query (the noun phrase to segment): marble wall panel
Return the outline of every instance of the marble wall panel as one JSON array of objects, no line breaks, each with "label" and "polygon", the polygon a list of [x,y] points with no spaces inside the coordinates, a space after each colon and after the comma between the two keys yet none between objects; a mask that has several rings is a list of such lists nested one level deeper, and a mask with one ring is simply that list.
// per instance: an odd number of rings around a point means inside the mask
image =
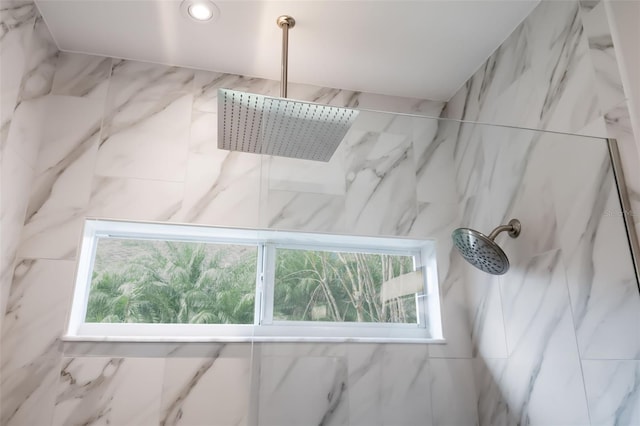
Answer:
[{"label": "marble wall panel", "polygon": [[260,380],[259,391],[258,424],[268,426],[293,426],[309,424],[344,425],[350,424],[349,418],[350,396],[347,392],[347,361],[343,358],[321,357],[299,357],[295,358],[283,356],[284,357],[262,357],[260,364]]},{"label": "marble wall panel", "polygon": [[57,387],[52,425],[82,424],[87,425],[109,425],[109,424],[142,426],[159,424],[159,418],[164,360],[156,358],[113,358],[94,357],[90,358],[64,358]]},{"label": "marble wall panel", "polygon": [[22,242],[19,251],[19,256],[34,258],[63,258],[74,259],[91,191],[91,186],[98,146],[104,99],[81,98],[61,96],[50,96],[43,141],[35,168],[35,176],[23,231]]},{"label": "marble wall panel", "polygon": [[584,378],[592,425],[602,425],[621,424],[631,425],[640,424],[640,361],[583,361]]},{"label": "marble wall panel", "polygon": [[184,68],[159,65],[150,63],[127,60],[114,60],[110,77],[107,109],[112,110],[126,106],[133,102],[154,100],[167,105],[173,100],[180,98],[188,94],[193,94],[194,86],[195,70]]},{"label": "marble wall panel", "polygon": [[162,402],[160,410],[160,425],[171,425],[198,426],[203,424],[224,426],[231,425],[246,425],[248,420],[251,379],[251,354],[244,358],[224,358],[217,353],[207,358],[171,358],[166,360],[164,375],[162,382]]},{"label": "marble wall panel", "polygon": [[413,151],[411,141],[407,136],[387,133],[368,133],[353,132],[347,141],[347,190],[345,203],[347,228],[358,234],[399,236],[406,235],[417,214],[416,185],[415,173],[413,169]]},{"label": "marble wall panel", "polygon": [[33,28],[37,12],[34,3],[30,1],[4,1],[0,7],[0,21],[4,30],[0,43],[0,67],[1,71],[0,80],[0,147],[4,149],[13,113],[19,93],[21,83],[27,59],[29,46],[33,32]]},{"label": "marble wall panel", "polygon": [[[439,117],[445,102],[373,94],[295,83],[289,83],[288,88],[288,98],[335,106],[413,114],[435,117]],[[280,82],[243,76],[203,71],[198,71],[195,77],[195,96],[194,109],[205,112],[217,112],[217,92],[218,88],[224,88],[260,94],[267,96],[278,97],[280,92]]]},{"label": "marble wall panel", "polygon": [[261,216],[261,227],[276,229],[315,232],[324,232],[340,234],[346,233],[347,229],[344,224],[344,215],[345,201],[344,196],[287,191],[270,190],[267,194],[267,204],[266,211]]},{"label": "marble wall panel", "polygon": [[18,246],[20,242],[22,230],[28,199],[25,195],[29,193],[34,171],[32,167],[23,161],[13,149],[5,149],[0,159],[0,189],[1,193],[0,218],[0,232],[2,236],[0,240],[0,278],[2,282],[0,289],[0,312],[4,313],[4,309],[8,300],[13,274],[13,268]]},{"label": "marble wall panel", "polygon": [[547,425],[552,424],[580,425],[589,423],[580,362],[575,337],[564,269],[561,260],[560,252],[556,250],[533,258],[525,264],[515,265],[512,272],[500,279],[500,283],[509,357],[502,362],[487,362],[483,365],[475,364],[481,368],[494,368],[479,385],[479,393],[487,387],[489,392],[493,382],[497,385],[502,398],[481,399],[484,421],[512,416],[519,423]]},{"label": "marble wall panel", "polygon": [[176,216],[181,206],[183,190],[183,183],[154,180],[134,179],[95,176],[93,180],[90,200],[87,209],[86,217],[136,220],[143,221],[169,221]]},{"label": "marble wall panel", "polygon": [[421,424],[430,425],[432,416],[431,399],[431,376],[428,355],[429,347],[422,345],[360,344],[348,346],[349,371],[348,390],[350,407],[349,408],[349,425],[408,425]]},{"label": "marble wall panel", "polygon": [[[114,108],[107,106],[95,172],[102,176],[121,177],[175,181],[184,181],[186,169],[191,118],[192,94],[187,94],[173,98],[170,93],[169,97],[153,100],[128,101]],[[117,79],[114,71],[113,80]]]},{"label": "marble wall panel", "polygon": [[104,102],[106,98],[111,67],[112,59],[103,57],[75,53],[61,52],[58,59],[56,70],[53,81],[51,93],[55,95],[60,95],[98,99]]},{"label": "marble wall panel", "polygon": [[51,260],[22,260],[16,267],[11,294],[2,328],[2,362],[0,367],[2,392],[1,399],[2,411],[1,418],[2,424],[12,425],[37,424],[49,424],[51,417],[51,409],[55,398],[54,385],[58,374],[61,351],[59,339],[65,327],[66,316],[70,306],[75,266],[74,262]]},{"label": "marble wall panel", "polygon": [[640,355],[640,298],[632,265],[621,215],[621,210],[613,182],[609,180],[601,185],[599,194],[584,231],[575,249],[564,254],[566,264],[578,342],[582,358],[591,359],[638,359]]},{"label": "marble wall panel", "polygon": [[601,110],[607,111],[625,100],[625,96],[611,31],[609,24],[604,1],[599,1],[591,9],[581,8],[581,15],[584,32],[588,41],[591,62],[595,73],[595,87]]},{"label": "marble wall panel", "polygon": [[42,17],[38,16],[35,22],[27,59],[21,83],[19,98],[19,102],[30,100],[41,97],[50,93],[57,60],[59,51]]},{"label": "marble wall panel", "polygon": [[216,149],[215,155],[195,154],[189,154],[182,207],[176,216],[178,221],[221,226],[258,227],[259,223],[263,182],[261,178],[262,159],[260,155],[246,153],[225,151]]},{"label": "marble wall panel", "polygon": [[451,121],[422,119],[415,119],[405,127],[418,129],[418,134],[413,133],[413,145],[416,168],[417,198],[418,202],[424,202],[448,204],[458,201],[459,197],[455,183],[454,153],[455,145],[453,141],[458,131],[459,123]]},{"label": "marble wall panel", "polygon": [[455,425],[459,426],[476,425],[478,421],[476,397],[473,379],[472,359],[430,359],[429,364],[431,375],[431,400],[433,425]]}]

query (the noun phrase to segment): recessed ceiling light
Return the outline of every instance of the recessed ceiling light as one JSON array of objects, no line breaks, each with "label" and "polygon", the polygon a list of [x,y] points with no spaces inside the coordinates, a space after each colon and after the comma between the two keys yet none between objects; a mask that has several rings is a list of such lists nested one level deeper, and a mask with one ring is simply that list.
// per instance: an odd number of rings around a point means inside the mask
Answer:
[{"label": "recessed ceiling light", "polygon": [[184,15],[198,22],[208,22],[217,18],[219,14],[219,10],[215,4],[209,0],[184,0],[181,4],[181,9]]}]

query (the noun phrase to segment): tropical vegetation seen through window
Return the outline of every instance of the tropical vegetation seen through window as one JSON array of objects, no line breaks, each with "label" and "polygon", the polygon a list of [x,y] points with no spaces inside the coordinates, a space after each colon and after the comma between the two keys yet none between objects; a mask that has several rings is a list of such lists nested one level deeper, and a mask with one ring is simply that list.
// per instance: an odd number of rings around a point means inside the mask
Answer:
[{"label": "tropical vegetation seen through window", "polygon": [[[258,246],[109,238],[98,238],[85,321],[91,323],[141,323],[254,324]],[[273,310],[273,321],[306,321],[416,323],[415,294],[396,294],[391,298],[385,296],[384,285],[394,278],[413,271],[413,256],[276,248]]]}]

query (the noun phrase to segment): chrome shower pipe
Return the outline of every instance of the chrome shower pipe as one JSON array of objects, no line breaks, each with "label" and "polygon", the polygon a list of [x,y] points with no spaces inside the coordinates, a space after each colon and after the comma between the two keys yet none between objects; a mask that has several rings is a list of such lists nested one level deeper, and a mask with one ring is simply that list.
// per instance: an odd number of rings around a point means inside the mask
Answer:
[{"label": "chrome shower pipe", "polygon": [[520,234],[521,226],[520,222],[516,219],[511,219],[507,225],[501,225],[495,228],[488,236],[489,239],[493,241],[501,232],[507,232],[512,238],[516,238]]},{"label": "chrome shower pipe", "polygon": [[293,17],[286,15],[282,15],[277,18],[277,25],[283,30],[282,43],[281,75],[281,80],[280,97],[285,98],[287,97],[288,71],[288,31],[295,26],[295,21]]}]

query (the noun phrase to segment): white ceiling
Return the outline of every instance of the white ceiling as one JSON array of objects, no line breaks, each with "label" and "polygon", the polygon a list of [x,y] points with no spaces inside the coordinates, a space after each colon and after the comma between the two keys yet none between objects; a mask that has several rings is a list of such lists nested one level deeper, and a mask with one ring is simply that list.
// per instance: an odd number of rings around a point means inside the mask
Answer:
[{"label": "white ceiling", "polygon": [[323,86],[391,95],[447,101],[529,13],[540,0],[385,0],[347,0],[335,1],[313,0],[223,0],[216,1],[221,13],[216,21],[204,24],[191,21],[180,12],[180,0],[35,0],[61,50],[183,66],[278,80],[280,76],[281,31],[274,21],[279,15],[288,14],[295,18],[296,26],[290,32],[289,81]]}]

